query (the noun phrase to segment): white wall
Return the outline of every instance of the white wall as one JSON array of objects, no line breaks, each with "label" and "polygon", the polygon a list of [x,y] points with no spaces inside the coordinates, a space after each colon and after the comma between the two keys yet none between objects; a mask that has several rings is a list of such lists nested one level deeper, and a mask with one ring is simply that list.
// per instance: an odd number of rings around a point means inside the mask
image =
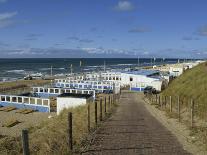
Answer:
[{"label": "white wall", "polygon": [[65,97],[57,97],[57,115],[59,115],[61,111],[65,108],[70,108],[75,107],[86,104],[87,100],[88,99],[83,98],[79,98]]},{"label": "white wall", "polygon": [[[155,89],[160,91],[161,90],[162,82],[161,80],[153,78],[147,77],[143,75],[139,75],[131,74],[122,73],[121,76],[121,86],[128,85],[130,85],[130,87],[139,88],[143,87],[150,86],[154,87]],[[130,81],[130,77],[134,78],[133,79],[133,81]]]}]

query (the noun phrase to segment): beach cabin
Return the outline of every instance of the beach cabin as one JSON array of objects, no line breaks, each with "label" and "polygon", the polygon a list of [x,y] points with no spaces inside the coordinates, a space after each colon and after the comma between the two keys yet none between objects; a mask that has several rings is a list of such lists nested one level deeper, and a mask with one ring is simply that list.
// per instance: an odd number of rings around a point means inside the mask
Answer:
[{"label": "beach cabin", "polygon": [[50,100],[45,98],[32,97],[22,96],[6,95],[0,95],[0,106],[6,107],[11,106],[9,107],[14,107],[18,109],[32,109],[39,112],[50,112]]},{"label": "beach cabin", "polygon": [[40,97],[43,98],[56,97],[62,94],[66,93],[81,94],[85,94],[92,95],[95,100],[96,93],[95,95],[95,90],[87,89],[80,89],[64,88],[53,88],[37,87],[33,87],[32,90],[33,90],[32,93],[35,94]]},{"label": "beach cabin", "polygon": [[98,81],[80,80],[76,80],[60,79],[55,79],[55,87],[60,88],[67,88],[80,89],[84,89],[95,90],[96,93],[103,93],[110,92],[119,93],[120,91],[120,85],[117,83],[112,82],[108,81]]},{"label": "beach cabin", "polygon": [[72,108],[79,106],[84,105],[88,103],[93,102],[93,97],[92,95],[84,94],[76,94],[66,93],[59,95],[57,98],[57,114],[58,116],[63,109]]},{"label": "beach cabin", "polygon": [[157,90],[157,91],[161,91],[163,79],[160,76],[160,72],[155,70],[139,70],[137,71],[131,71],[121,72],[121,84],[122,86],[126,86],[128,85],[130,86],[130,90],[135,91],[143,91],[145,87],[150,86],[151,86]]}]

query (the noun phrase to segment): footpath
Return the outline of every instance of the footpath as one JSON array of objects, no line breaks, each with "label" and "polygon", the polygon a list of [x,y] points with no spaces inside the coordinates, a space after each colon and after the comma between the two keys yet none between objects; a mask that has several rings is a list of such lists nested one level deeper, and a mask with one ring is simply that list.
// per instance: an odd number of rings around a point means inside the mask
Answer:
[{"label": "footpath", "polygon": [[121,96],[120,103],[112,117],[102,124],[100,128],[98,129],[88,150],[82,153],[82,155],[189,155],[189,154],[178,141],[175,136],[154,117],[151,114],[147,109],[143,103],[144,102],[141,95],[134,93],[125,92]]}]

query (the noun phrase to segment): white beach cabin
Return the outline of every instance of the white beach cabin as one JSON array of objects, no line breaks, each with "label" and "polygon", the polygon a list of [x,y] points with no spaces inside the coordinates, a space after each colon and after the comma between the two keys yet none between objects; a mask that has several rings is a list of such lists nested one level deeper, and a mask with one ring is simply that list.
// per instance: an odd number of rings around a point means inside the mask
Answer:
[{"label": "white beach cabin", "polygon": [[93,95],[83,94],[75,94],[66,93],[59,95],[57,98],[57,115],[59,115],[63,109],[72,108],[79,106],[84,105],[88,103],[93,101]]}]

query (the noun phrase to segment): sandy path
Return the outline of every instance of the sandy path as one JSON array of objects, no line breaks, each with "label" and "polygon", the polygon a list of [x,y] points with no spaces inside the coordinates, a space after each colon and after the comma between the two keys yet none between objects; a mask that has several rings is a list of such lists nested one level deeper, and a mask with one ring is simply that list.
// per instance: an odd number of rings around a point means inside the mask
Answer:
[{"label": "sandy path", "polygon": [[141,154],[160,155],[164,154],[169,155],[180,155],[191,154],[184,150],[182,145],[178,142],[175,136],[168,130],[157,120],[150,114],[143,103],[142,97],[134,93],[124,93],[120,101],[120,104],[116,111],[111,118],[104,123],[98,130],[91,145],[87,151],[81,154],[88,155],[134,155]]}]

